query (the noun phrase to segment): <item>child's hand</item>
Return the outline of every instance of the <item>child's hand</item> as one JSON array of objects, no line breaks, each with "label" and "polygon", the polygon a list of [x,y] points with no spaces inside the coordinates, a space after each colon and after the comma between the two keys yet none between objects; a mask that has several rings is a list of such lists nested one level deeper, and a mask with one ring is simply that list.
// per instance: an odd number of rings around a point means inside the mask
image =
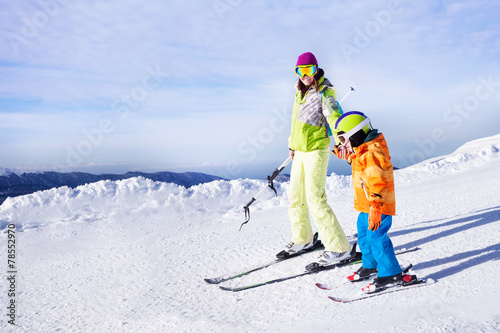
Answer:
[{"label": "child's hand", "polygon": [[334,151],[331,152],[335,154],[336,155],[341,159],[347,160],[350,153],[344,145],[337,145],[339,146],[334,146]]},{"label": "child's hand", "polygon": [[381,210],[380,205],[378,202],[374,202],[370,205],[369,220],[369,229],[373,231],[377,230],[380,226],[381,220]]}]

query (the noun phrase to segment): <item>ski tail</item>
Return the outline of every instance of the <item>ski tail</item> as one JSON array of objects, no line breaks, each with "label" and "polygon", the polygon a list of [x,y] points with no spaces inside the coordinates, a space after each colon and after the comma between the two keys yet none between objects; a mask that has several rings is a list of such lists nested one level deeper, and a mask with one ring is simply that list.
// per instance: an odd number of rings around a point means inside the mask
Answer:
[{"label": "ski tail", "polygon": [[[226,274],[218,277],[210,278],[204,278],[204,282],[211,284],[217,284],[238,278],[263,269],[283,261],[294,258],[307,253],[323,249],[324,247],[320,239],[318,239],[318,233],[315,233],[314,238],[314,247],[289,255],[283,256],[285,257],[275,259],[267,263],[247,270],[239,273],[231,274]],[[353,246],[351,250],[351,254],[355,257],[361,256],[356,252],[357,240],[357,233],[347,237],[350,242],[354,242]]]},{"label": "ski tail", "polygon": [[[226,274],[218,277],[210,278],[205,278],[204,281],[210,284],[218,284],[241,277],[268,267],[286,260],[294,258],[306,253],[318,250],[320,250],[324,247],[321,241],[318,237],[317,231],[314,236],[314,244],[311,248],[304,250],[298,252],[293,254],[289,254],[282,257],[277,258],[267,263],[247,270],[239,273],[233,274]],[[351,238],[355,238],[358,234],[354,234]]]},{"label": "ski tail", "polygon": [[330,270],[339,267],[355,264],[361,262],[361,253],[357,252],[356,251],[356,255],[348,260],[339,263],[326,266],[319,266],[319,268],[315,270],[307,271],[278,278],[250,285],[232,288],[230,287],[218,286],[222,290],[236,292],[250,289],[267,285],[285,281],[293,279],[307,275],[314,274],[324,271]]}]

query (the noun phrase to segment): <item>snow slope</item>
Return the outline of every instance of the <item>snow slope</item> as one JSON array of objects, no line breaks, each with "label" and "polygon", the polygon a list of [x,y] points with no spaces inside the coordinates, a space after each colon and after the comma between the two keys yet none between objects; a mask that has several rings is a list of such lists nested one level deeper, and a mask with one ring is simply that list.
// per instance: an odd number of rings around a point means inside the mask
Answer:
[{"label": "snow slope", "polygon": [[[244,219],[242,208],[266,183],[262,181],[245,179],[212,182],[187,189],[176,185],[150,181],[140,177],[119,181],[102,181],[72,189],[64,187],[7,199],[0,207],[2,261],[7,262],[7,224],[16,224],[17,267],[16,286],[16,328],[7,323],[8,283],[1,283],[0,306],[3,310],[0,328],[2,332],[223,332],[292,332],[307,331],[330,332],[496,332],[500,330],[500,297],[497,286],[500,254],[500,135],[467,143],[452,154],[432,159],[396,172],[397,215],[390,233],[396,249],[418,246],[420,250],[399,256],[401,266],[413,262],[416,275],[436,280],[436,284],[347,304],[337,304],[326,298],[330,293],[341,296],[357,291],[358,287],[345,284],[345,277],[354,267],[338,269],[237,293],[226,292],[204,282],[202,278],[237,272],[271,260],[290,238],[286,194],[289,183],[277,184],[277,198],[270,190],[251,206],[251,221],[237,232]],[[327,181],[328,200],[348,235],[355,233],[356,213],[353,209],[350,177],[332,174]],[[312,253],[226,283],[229,287],[248,284],[303,270],[318,254]],[[313,286],[316,281],[338,286],[332,291],[324,291]],[[7,268],[3,265],[2,282],[7,279]]]}]

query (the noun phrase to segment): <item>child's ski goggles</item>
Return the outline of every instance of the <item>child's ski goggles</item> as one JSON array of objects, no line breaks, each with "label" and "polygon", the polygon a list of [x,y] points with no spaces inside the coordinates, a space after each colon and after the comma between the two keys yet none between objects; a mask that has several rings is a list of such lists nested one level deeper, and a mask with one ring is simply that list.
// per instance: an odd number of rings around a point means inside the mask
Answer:
[{"label": "child's ski goggles", "polygon": [[341,132],[336,134],[337,137],[342,144],[346,143],[349,139],[349,138],[367,125],[370,124],[370,128],[371,128],[371,124],[369,118],[366,118],[360,123],[356,126],[347,132]]},{"label": "child's ski goggles", "polygon": [[317,72],[317,66],[315,65],[300,65],[295,68],[295,72],[297,76],[302,77],[305,75],[310,76],[314,76]]}]

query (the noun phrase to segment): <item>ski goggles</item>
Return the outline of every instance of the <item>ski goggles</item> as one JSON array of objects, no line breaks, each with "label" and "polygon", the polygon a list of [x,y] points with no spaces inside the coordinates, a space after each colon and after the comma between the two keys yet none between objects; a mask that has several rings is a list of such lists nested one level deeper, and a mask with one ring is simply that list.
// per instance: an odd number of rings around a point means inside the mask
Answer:
[{"label": "ski goggles", "polygon": [[346,143],[349,139],[349,138],[360,130],[364,128],[366,125],[370,124],[370,128],[371,128],[371,124],[369,118],[366,118],[360,123],[356,126],[347,132],[337,133],[336,135],[339,140],[342,144]]},{"label": "ski goggles", "polygon": [[300,66],[296,66],[295,71],[296,75],[300,77],[302,77],[305,75],[310,76],[314,76],[317,72],[317,66],[315,65],[298,65]]}]

